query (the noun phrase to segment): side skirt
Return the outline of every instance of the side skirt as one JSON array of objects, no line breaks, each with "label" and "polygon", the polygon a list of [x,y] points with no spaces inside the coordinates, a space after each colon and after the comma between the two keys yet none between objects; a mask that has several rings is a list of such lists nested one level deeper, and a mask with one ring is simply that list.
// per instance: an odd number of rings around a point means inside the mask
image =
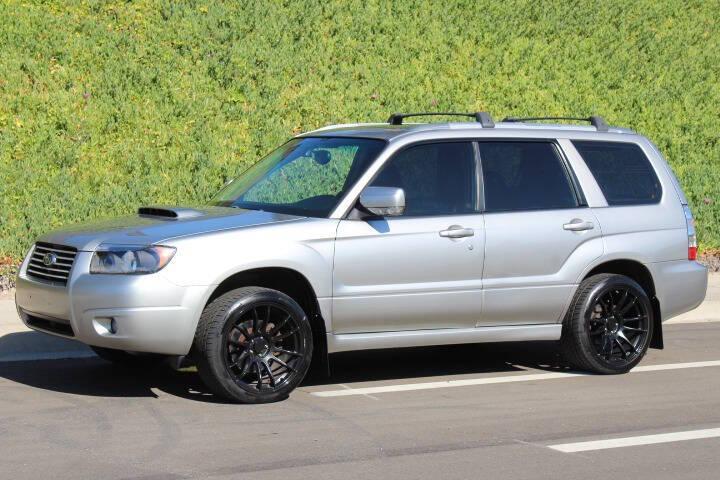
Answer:
[{"label": "side skirt", "polygon": [[328,353],[334,353],[346,351],[410,347],[457,344],[545,340],[560,340],[562,324],[521,325],[484,327],[454,329],[440,329],[350,334],[327,334]]}]

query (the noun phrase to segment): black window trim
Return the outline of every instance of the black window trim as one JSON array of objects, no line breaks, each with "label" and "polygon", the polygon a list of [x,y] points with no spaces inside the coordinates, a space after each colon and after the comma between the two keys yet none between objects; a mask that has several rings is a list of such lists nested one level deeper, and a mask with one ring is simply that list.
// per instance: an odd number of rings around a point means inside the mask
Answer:
[{"label": "black window trim", "polygon": [[[612,208],[635,207],[642,206],[657,205],[661,203],[664,196],[664,189],[663,184],[653,163],[650,159],[645,151],[639,143],[631,141],[599,140],[574,139],[569,139],[583,162],[587,166],[588,170],[597,184],[600,191],[607,206],[598,208]],[[590,168],[585,158],[576,145],[577,142],[583,143],[606,144],[617,144],[633,146],[639,150],[650,168],[657,182],[659,189],[659,196],[656,201],[648,202],[632,203],[610,204],[598,180],[594,173]]]},{"label": "black window trim", "polygon": [[[586,199],[575,173],[572,168],[557,139],[553,138],[522,138],[503,137],[499,138],[488,138],[476,139],[475,142],[478,146],[478,156],[480,172],[482,180],[483,205],[482,214],[502,214],[528,212],[569,210],[581,208],[589,208]],[[566,207],[550,208],[539,207],[535,208],[513,209],[489,211],[485,210],[484,185],[484,177],[482,177],[482,160],[479,145],[481,143],[543,143],[551,145],[563,169],[575,200],[575,206]]]}]

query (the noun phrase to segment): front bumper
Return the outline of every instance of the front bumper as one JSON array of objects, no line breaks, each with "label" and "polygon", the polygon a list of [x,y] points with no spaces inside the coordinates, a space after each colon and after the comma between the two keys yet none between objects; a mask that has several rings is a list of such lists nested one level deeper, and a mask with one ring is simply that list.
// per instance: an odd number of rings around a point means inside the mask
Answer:
[{"label": "front bumper", "polygon": [[[148,352],[173,355],[183,355],[189,352],[200,315],[207,299],[209,288],[205,286],[180,287],[163,276],[161,272],[149,275],[89,275],[90,252],[79,252],[76,258],[66,286],[61,286],[26,276],[25,265],[20,268],[16,290],[16,304],[21,317],[28,327],[56,335],[72,338],[93,346],[141,352]],[[111,321],[116,328],[110,329]]]}]

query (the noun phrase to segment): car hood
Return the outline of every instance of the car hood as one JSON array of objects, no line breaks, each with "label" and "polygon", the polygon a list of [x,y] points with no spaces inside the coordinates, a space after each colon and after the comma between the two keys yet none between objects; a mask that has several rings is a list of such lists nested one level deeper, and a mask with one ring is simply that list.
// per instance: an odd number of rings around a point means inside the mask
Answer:
[{"label": "car hood", "polygon": [[304,217],[267,212],[226,207],[205,207],[195,208],[173,207],[140,208],[138,215],[85,223],[52,232],[41,237],[38,241],[74,247],[81,251],[93,251],[101,244],[142,245],[156,244],[172,238],[238,228],[270,224],[300,219]]}]

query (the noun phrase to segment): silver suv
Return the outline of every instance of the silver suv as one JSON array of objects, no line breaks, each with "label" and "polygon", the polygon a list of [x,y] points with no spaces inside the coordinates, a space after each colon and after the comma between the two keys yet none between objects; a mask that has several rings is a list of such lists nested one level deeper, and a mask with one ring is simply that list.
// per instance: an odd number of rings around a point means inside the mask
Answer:
[{"label": "silver suv", "polygon": [[657,148],[646,138],[627,129],[610,127],[599,117],[588,117],[589,126],[538,123],[538,119],[506,119],[496,125],[485,112],[469,114],[470,123],[405,124],[406,114],[392,114],[388,123],[332,126],[294,137],[224,187],[208,206],[196,208],[146,207],[135,216],[55,232],[40,238],[27,255],[17,279],[16,304],[28,327],[90,344],[100,357],[116,362],[143,363],[169,356],[191,359],[211,391],[233,401],[256,403],[282,400],[302,381],[313,359],[324,365],[330,353],[355,350],[506,341],[555,340],[572,367],[607,374],[626,372],[639,363],[649,347],[663,348],[662,321],[699,306],[705,295],[708,271],[696,261],[697,246],[692,216],[680,185]]}]

